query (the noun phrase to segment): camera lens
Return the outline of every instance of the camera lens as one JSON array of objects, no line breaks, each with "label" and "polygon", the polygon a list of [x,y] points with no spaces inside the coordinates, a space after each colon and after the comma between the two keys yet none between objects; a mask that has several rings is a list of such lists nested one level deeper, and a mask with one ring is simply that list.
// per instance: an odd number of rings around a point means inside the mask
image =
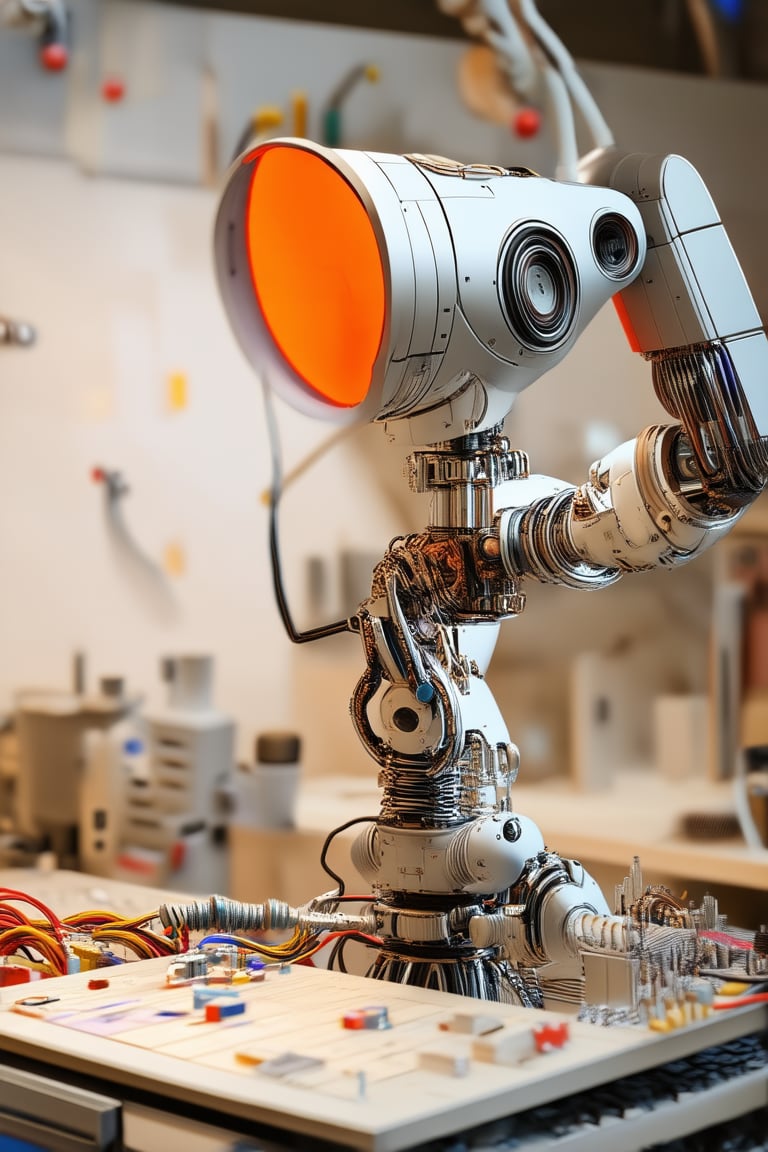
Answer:
[{"label": "camera lens", "polygon": [[639,248],[636,233],[627,220],[618,214],[605,214],[594,224],[592,241],[596,261],[603,274],[610,279],[624,279],[631,273],[637,263]]},{"label": "camera lens", "polygon": [[556,233],[541,226],[526,228],[513,234],[502,251],[499,283],[502,308],[508,325],[523,346],[535,351],[549,351],[557,348],[566,340],[574,325],[578,308],[577,276],[571,255],[563,239]]}]

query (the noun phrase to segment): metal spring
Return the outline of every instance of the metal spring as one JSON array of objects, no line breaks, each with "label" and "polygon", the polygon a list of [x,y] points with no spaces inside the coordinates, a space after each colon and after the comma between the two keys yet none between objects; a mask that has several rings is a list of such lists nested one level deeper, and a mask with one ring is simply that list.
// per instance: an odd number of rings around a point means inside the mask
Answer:
[{"label": "metal spring", "polygon": [[549,980],[541,979],[541,992],[546,999],[578,1006],[582,1004],[584,996],[584,980],[577,978],[564,978]]},{"label": "metal spring", "polygon": [[218,895],[213,895],[207,899],[192,901],[185,903],[161,904],[159,910],[159,916],[164,927],[179,930],[186,928],[191,931],[207,931],[214,930],[232,934],[267,927],[272,921],[269,906],[277,902],[269,901],[267,905],[243,903]]},{"label": "metal spring", "polygon": [[459,800],[460,788],[460,778],[456,766],[451,766],[439,776],[429,776],[420,765],[411,770],[402,767],[385,769],[380,773],[379,780],[383,788],[381,807],[381,820],[386,823],[409,824],[420,824],[425,821],[432,826],[448,825],[462,819]]}]

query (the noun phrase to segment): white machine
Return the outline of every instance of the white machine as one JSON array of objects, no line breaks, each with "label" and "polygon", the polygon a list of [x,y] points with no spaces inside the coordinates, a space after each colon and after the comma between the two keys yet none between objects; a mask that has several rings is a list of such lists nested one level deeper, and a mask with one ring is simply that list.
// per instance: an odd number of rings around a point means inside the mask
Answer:
[{"label": "white machine", "polygon": [[166,709],[137,716],[105,732],[87,732],[84,777],[81,794],[80,867],[95,875],[159,886],[172,884],[179,891],[199,891],[224,884],[226,853],[222,835],[226,819],[224,793],[233,776],[235,753],[235,722],[214,707],[212,696],[213,660],[208,655],[189,655],[168,660],[169,697]]},{"label": "white machine", "polygon": [[[352,722],[378,769],[382,798],[379,817],[360,832],[353,863],[375,895],[358,924],[384,940],[370,975],[524,1005],[578,999],[584,947],[625,952],[635,947],[631,931],[580,865],[546,851],[540,831],[513,807],[519,755],[484,678],[501,621],[523,611],[527,579],[587,589],[604,588],[628,572],[688,562],[731,528],[768,479],[768,341],[712,198],[694,168],[681,157],[628,154],[604,145],[584,159],[575,182],[545,180],[527,169],[461,164],[440,157],[335,151],[298,139],[278,139],[247,150],[230,170],[216,223],[215,250],[220,289],[232,327],[248,359],[288,404],[337,423],[376,420],[391,438],[418,446],[409,461],[411,488],[432,494],[431,521],[423,532],[394,541],[374,571],[371,594],[351,620],[297,634],[277,587],[290,635],[299,642],[346,629],[359,633],[368,665],[351,698]],[[526,453],[511,449],[502,426],[516,396],[566,355],[594,315],[612,296],[632,346],[651,363],[654,387],[673,421],[650,427],[594,464],[581,487],[530,473]],[[311,904],[311,923],[333,925],[340,889]],[[275,901],[271,922],[303,923],[301,910],[278,912]]]}]

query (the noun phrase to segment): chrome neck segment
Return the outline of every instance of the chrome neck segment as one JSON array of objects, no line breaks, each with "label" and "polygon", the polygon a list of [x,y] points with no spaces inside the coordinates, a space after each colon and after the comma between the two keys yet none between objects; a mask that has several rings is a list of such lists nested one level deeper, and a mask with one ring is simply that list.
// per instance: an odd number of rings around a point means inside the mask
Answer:
[{"label": "chrome neck segment", "polygon": [[406,464],[409,483],[412,492],[432,492],[430,527],[465,530],[490,529],[493,524],[494,510],[493,489],[508,480],[523,478],[528,475],[528,458],[525,452],[510,449],[508,440],[498,428],[485,433],[472,435],[421,450],[408,457]]}]

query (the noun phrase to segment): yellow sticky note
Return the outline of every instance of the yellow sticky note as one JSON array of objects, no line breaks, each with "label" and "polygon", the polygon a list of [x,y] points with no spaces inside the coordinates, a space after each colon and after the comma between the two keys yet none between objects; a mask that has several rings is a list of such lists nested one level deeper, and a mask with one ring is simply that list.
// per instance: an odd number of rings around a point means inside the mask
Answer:
[{"label": "yellow sticky note", "polygon": [[180,411],[186,408],[188,401],[188,383],[186,374],[182,372],[173,372],[168,375],[167,380],[167,398],[168,406],[171,411]]},{"label": "yellow sticky note", "polygon": [[184,548],[182,544],[178,542],[173,541],[166,544],[164,555],[164,567],[169,576],[179,577],[184,574],[186,567],[186,557]]}]

